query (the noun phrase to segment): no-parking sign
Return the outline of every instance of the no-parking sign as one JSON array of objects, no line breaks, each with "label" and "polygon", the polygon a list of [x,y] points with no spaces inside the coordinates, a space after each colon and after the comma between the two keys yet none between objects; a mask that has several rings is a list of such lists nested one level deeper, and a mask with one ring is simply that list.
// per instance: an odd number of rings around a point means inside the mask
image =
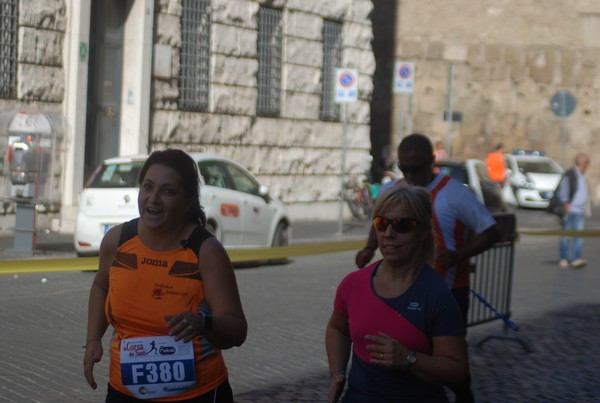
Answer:
[{"label": "no-parking sign", "polygon": [[336,103],[353,102],[357,100],[358,84],[358,74],[357,70],[351,69],[336,69],[335,101]]},{"label": "no-parking sign", "polygon": [[400,61],[396,61],[395,64],[394,72],[393,93],[412,93],[414,85],[414,63]]}]

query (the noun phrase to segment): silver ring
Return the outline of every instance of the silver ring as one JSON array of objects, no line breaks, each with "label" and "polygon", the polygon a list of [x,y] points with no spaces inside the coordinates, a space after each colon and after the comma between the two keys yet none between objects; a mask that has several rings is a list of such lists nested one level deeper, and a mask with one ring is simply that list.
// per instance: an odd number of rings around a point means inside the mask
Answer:
[{"label": "silver ring", "polygon": [[188,324],[188,322],[186,318],[182,319],[182,322],[184,322],[184,324]]},{"label": "silver ring", "polygon": [[192,331],[194,331],[194,328],[190,325],[188,325],[187,328]]},{"label": "silver ring", "polygon": [[384,357],[384,353],[380,353],[380,359],[383,359]]}]

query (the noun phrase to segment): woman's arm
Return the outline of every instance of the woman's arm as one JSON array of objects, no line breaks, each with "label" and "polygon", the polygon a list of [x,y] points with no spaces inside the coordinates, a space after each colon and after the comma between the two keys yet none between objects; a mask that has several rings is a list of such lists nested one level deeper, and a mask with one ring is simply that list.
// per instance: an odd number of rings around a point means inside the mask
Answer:
[{"label": "woman's arm", "polygon": [[108,291],[110,266],[114,258],[118,244],[122,227],[118,226],[110,230],[103,239],[101,244],[99,258],[99,267],[90,290],[88,305],[88,314],[87,331],[84,360],[84,374],[88,384],[94,389],[98,388],[93,376],[93,368],[94,364],[100,361],[103,355],[102,338],[108,327],[108,323],[104,311]]},{"label": "woman's arm", "polygon": [[426,381],[437,384],[444,385],[453,385],[460,384],[466,380],[469,372],[469,366],[467,344],[464,336],[446,336],[442,337],[434,337],[432,355],[416,353],[416,363],[412,366],[410,370],[413,374]]},{"label": "woman's arm", "polygon": [[368,345],[367,349],[371,351],[372,356],[371,363],[391,367],[400,368],[409,371],[423,380],[437,385],[450,385],[459,384],[467,379],[469,368],[467,345],[464,336],[452,336],[434,337],[432,341],[433,345],[432,355],[414,352],[416,359],[415,363],[410,365],[407,357],[411,350],[401,343],[381,331],[379,335],[366,335],[366,339],[373,341],[373,344]]},{"label": "woman's arm", "polygon": [[[226,349],[236,346],[240,346],[245,341],[247,334],[247,322],[243,310],[236,280],[232,264],[225,250],[219,241],[214,238],[209,238],[202,245],[199,255],[199,266],[204,285],[205,294],[212,313],[212,330],[204,332],[204,336],[214,345],[222,349]],[[202,318],[198,315],[200,329]]]},{"label": "woman's arm", "polygon": [[343,391],[345,385],[346,375],[346,370],[350,355],[352,342],[350,336],[347,318],[333,311],[326,329],[326,348],[328,359],[330,375],[331,380],[328,399],[329,403],[336,403]]}]

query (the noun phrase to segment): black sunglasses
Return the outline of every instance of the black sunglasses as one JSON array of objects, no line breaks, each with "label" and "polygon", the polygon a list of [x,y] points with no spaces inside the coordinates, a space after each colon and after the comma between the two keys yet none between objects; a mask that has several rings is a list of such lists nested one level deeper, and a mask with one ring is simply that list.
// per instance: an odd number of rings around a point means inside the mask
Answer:
[{"label": "black sunglasses", "polygon": [[403,166],[399,161],[398,166],[398,167],[402,172],[404,174],[416,174],[431,166],[431,163],[427,162],[418,165],[410,166]]},{"label": "black sunglasses", "polygon": [[410,217],[400,217],[392,219],[387,218],[382,216],[376,216],[373,221],[373,225],[378,231],[385,232],[390,224],[394,230],[398,233],[405,233],[410,232],[419,226],[419,222],[415,219]]}]

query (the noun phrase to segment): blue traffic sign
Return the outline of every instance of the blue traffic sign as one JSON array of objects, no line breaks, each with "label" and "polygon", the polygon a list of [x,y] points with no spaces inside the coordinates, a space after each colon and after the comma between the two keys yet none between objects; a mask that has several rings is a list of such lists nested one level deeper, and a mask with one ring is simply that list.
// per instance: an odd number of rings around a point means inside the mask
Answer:
[{"label": "blue traffic sign", "polygon": [[394,74],[393,93],[412,93],[414,85],[414,63],[401,61],[396,61],[394,68]]},{"label": "blue traffic sign", "polygon": [[404,65],[400,68],[399,73],[400,77],[404,79],[408,79],[410,76],[412,72],[411,67],[406,65]]},{"label": "blue traffic sign", "polygon": [[341,75],[339,81],[341,86],[345,88],[347,87],[351,87],[354,83],[355,79],[353,75],[347,72],[346,72],[342,74]]},{"label": "blue traffic sign", "polygon": [[562,117],[569,116],[574,110],[576,105],[576,101],[574,96],[570,92],[566,91],[557,91],[551,100],[551,108],[555,115]]},{"label": "blue traffic sign", "polygon": [[353,102],[357,100],[358,84],[358,74],[357,70],[351,69],[337,69],[336,74],[335,103],[348,102]]}]

